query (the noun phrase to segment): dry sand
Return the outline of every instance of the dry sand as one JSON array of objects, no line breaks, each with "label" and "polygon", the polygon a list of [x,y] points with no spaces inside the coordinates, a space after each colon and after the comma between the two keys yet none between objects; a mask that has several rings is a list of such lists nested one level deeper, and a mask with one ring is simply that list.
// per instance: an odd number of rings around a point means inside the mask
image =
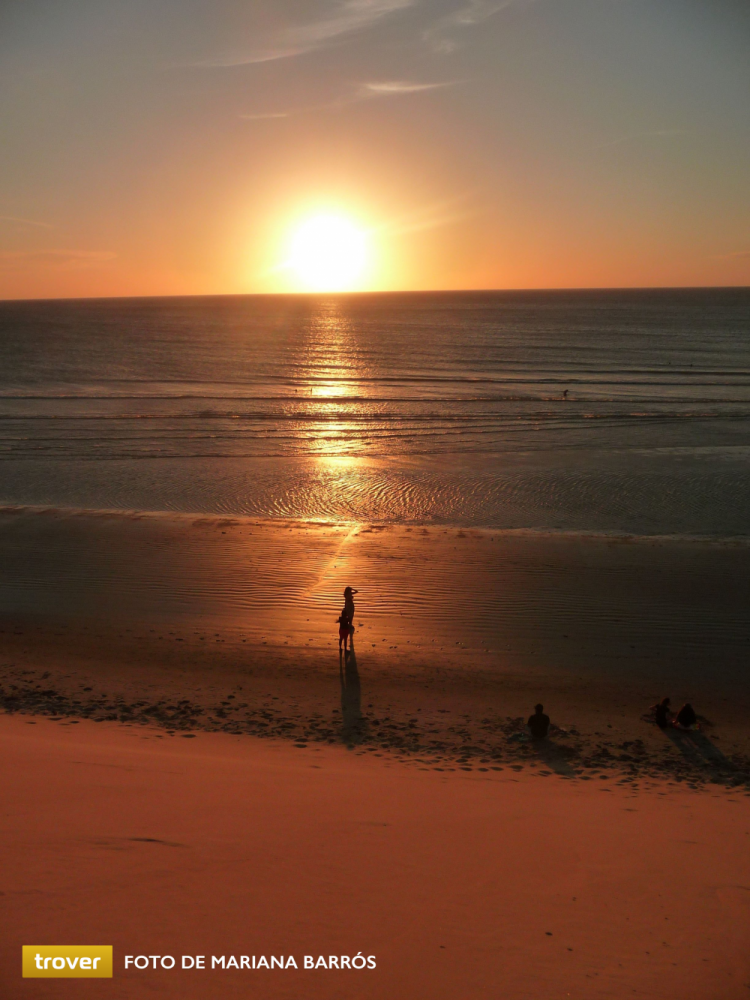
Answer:
[{"label": "dry sand", "polygon": [[[687,1000],[732,1000],[746,997],[750,978],[750,799],[718,789],[710,793],[657,787],[649,793],[513,774],[439,774],[352,756],[342,747],[297,750],[287,742],[202,733],[194,740],[159,741],[156,730],[86,722],[77,725],[0,716],[0,750],[4,764],[2,843],[4,932],[0,946],[3,997],[166,997],[487,998],[683,997]],[[354,955],[376,955],[375,971],[123,971],[124,955],[210,955],[287,956]],[[21,944],[104,943],[115,945],[115,980],[20,980]]]}]

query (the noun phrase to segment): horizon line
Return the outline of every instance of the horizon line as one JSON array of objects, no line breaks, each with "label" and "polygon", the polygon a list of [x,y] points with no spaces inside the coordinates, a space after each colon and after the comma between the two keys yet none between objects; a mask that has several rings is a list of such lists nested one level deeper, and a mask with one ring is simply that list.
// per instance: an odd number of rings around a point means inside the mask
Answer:
[{"label": "horizon line", "polygon": [[136,301],[174,299],[237,298],[302,298],[409,295],[508,294],[549,293],[634,292],[705,291],[750,291],[750,284],[740,285],[722,285],[659,285],[593,286],[560,286],[505,288],[407,289],[343,291],[232,292],[147,294],[84,296],[77,295],[0,298],[0,305],[7,303]]}]

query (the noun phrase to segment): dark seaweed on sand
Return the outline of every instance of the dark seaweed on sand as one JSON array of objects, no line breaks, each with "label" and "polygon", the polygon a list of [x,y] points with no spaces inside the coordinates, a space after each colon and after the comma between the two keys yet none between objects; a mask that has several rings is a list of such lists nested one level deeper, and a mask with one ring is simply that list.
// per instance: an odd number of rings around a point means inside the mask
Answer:
[{"label": "dark seaweed on sand", "polygon": [[0,691],[0,705],[5,711],[47,716],[56,721],[72,722],[81,719],[157,727],[171,734],[187,736],[202,732],[221,732],[293,741],[299,748],[315,745],[344,745],[354,752],[380,754],[425,768],[440,770],[490,771],[531,769],[543,776],[557,775],[569,779],[607,781],[633,785],[652,778],[699,787],[709,784],[750,789],[750,757],[740,753],[724,754],[705,732],[661,731],[655,735],[649,726],[649,739],[619,740],[599,734],[582,734],[576,728],[552,726],[547,740],[529,739],[523,718],[493,714],[482,717],[458,716],[445,710],[405,715],[390,710],[388,716],[361,709],[346,691],[346,679],[342,673],[342,710],[334,709],[331,714],[313,713],[292,715],[287,708],[250,704],[235,692],[212,704],[199,705],[188,699],[129,700],[103,695],[88,687],[76,699],[44,685],[41,673],[7,670]]}]

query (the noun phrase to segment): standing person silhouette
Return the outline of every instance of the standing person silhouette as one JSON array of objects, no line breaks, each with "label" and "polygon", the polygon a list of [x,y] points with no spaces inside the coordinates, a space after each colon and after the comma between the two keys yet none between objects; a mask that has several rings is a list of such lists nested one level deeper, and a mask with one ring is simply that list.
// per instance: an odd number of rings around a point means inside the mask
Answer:
[{"label": "standing person silhouette", "polygon": [[354,631],[353,620],[355,609],[353,595],[358,592],[347,585],[344,591],[344,597],[345,603],[341,614],[338,620],[339,626],[339,649],[341,652],[342,642],[345,656],[347,652],[347,643]]}]

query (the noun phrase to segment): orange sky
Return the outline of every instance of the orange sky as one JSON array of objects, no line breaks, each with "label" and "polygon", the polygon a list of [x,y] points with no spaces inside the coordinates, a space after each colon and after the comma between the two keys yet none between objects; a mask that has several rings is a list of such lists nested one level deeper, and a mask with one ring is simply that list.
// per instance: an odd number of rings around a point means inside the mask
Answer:
[{"label": "orange sky", "polygon": [[256,0],[162,0],[59,0],[37,4],[11,0],[0,8],[0,164],[0,298],[295,291],[304,288],[298,272],[287,266],[295,230],[320,211],[341,216],[367,236],[367,263],[353,287],[368,289],[565,287],[742,284],[750,283],[750,10],[743,0],[496,0]]}]

